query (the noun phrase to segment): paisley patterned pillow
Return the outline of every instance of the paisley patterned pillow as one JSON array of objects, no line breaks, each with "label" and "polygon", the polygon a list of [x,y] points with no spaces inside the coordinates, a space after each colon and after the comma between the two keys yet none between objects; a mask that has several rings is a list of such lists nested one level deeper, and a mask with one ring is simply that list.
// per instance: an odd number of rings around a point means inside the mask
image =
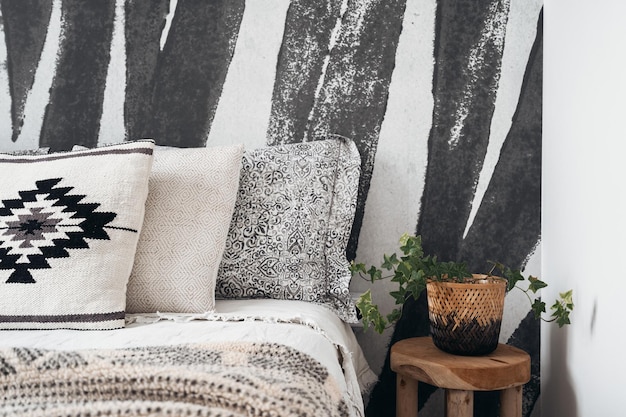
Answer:
[{"label": "paisley patterned pillow", "polygon": [[216,291],[217,298],[265,298],[299,300],[323,304],[334,310],[346,322],[357,322],[355,308],[349,293],[350,273],[345,253],[354,218],[360,171],[360,157],[355,145],[351,140],[330,139],[318,141],[262,148],[245,152],[235,209],[231,222],[226,247],[219,270]]}]

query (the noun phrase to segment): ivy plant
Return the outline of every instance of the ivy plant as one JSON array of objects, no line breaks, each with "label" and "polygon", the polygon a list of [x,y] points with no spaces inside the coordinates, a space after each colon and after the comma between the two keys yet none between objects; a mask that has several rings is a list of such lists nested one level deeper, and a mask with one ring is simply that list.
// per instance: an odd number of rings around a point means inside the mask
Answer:
[{"label": "ivy plant", "polygon": [[[374,266],[366,267],[364,263],[351,263],[351,273],[373,283],[380,280],[389,279],[397,284],[395,289],[388,294],[394,299],[396,307],[386,317],[381,314],[378,305],[374,303],[369,289],[359,297],[356,304],[361,316],[365,331],[371,326],[379,333],[401,318],[403,305],[410,297],[417,299],[425,289],[428,280],[455,282],[466,282],[472,275],[464,262],[447,262],[439,261],[436,256],[426,255],[423,250],[421,237],[405,234],[400,237],[400,254],[384,255],[380,267]],[[535,318],[557,323],[559,327],[570,324],[569,316],[573,309],[572,290],[560,294],[551,307],[551,318],[545,318],[546,304],[540,298],[532,299],[529,293],[535,293],[548,285],[535,276],[524,277],[519,270],[514,270],[501,263],[489,261],[492,266],[487,276],[492,276],[495,271],[503,278],[507,280],[507,292],[515,288],[525,293],[531,305]],[[525,282],[529,283],[524,287],[520,286]]]}]

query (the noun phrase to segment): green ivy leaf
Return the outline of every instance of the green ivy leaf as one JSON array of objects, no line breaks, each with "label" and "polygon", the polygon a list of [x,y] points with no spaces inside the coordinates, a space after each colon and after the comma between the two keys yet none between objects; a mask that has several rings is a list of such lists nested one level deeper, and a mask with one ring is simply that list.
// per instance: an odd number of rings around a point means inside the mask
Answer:
[{"label": "green ivy leaf", "polygon": [[565,305],[567,309],[572,310],[573,310],[574,306],[573,301],[573,290],[570,290],[564,293],[559,293],[559,295],[563,304]]},{"label": "green ivy leaf", "polygon": [[532,276],[529,276],[528,281],[529,279],[529,284],[528,289],[534,293],[535,293],[542,288],[548,287],[547,286],[547,284],[536,277]]},{"label": "green ivy leaf", "polygon": [[377,280],[381,280],[382,278],[382,271],[373,266],[371,266],[369,270],[367,272],[370,277],[371,282],[373,283]]},{"label": "green ivy leaf", "polygon": [[512,270],[509,268],[505,268],[503,275],[507,280],[508,281],[507,290],[508,291],[512,289],[516,286],[517,282],[523,281],[525,279],[519,270]]},{"label": "green ivy leaf", "polygon": [[409,233],[405,233],[400,236],[399,241],[401,248],[406,245],[409,244],[409,241],[413,242],[413,237],[408,234]]},{"label": "green ivy leaf", "polygon": [[553,320],[557,320],[556,321],[560,328],[564,325],[570,324],[569,316],[574,306],[572,298],[573,292],[574,291],[570,290],[559,294],[560,298],[551,306]]},{"label": "green ivy leaf", "polygon": [[388,314],[386,318],[387,322],[392,323],[396,321],[401,318],[402,310],[399,308],[394,308],[390,314]]},{"label": "green ivy leaf", "polygon": [[371,291],[369,289],[361,295],[355,304],[361,315],[365,332],[371,324],[377,332],[381,334],[386,326],[386,323],[379,311],[378,307],[372,303]]},{"label": "green ivy leaf", "polygon": [[563,327],[565,325],[571,324],[569,317],[569,311],[564,311],[558,316],[556,321],[559,327]]},{"label": "green ivy leaf", "polygon": [[380,334],[382,334],[387,325],[384,318],[380,314],[377,309],[376,311],[377,315],[372,319],[372,322],[374,326],[374,329]]},{"label": "green ivy leaf", "polygon": [[355,263],[353,260],[350,264],[350,267],[349,267],[352,274],[353,275],[358,273],[362,273],[365,274],[366,272],[366,268],[364,263]]},{"label": "green ivy leaf", "polygon": [[404,278],[404,281],[401,280],[400,282],[406,282],[410,276],[412,270],[411,265],[407,262],[403,261],[398,264],[397,268],[397,272],[400,273],[402,278]]},{"label": "green ivy leaf", "polygon": [[384,260],[382,264],[381,265],[382,268],[389,270],[393,269],[393,267],[399,263],[399,259],[398,261],[397,256],[395,253],[390,256],[384,255]]},{"label": "green ivy leaf", "polygon": [[367,312],[372,306],[372,301],[371,290],[369,289],[363,293],[361,294],[355,303],[356,306],[359,310],[361,314],[367,313]]},{"label": "green ivy leaf", "polygon": [[421,236],[411,236],[406,233],[401,236],[400,241],[400,250],[407,256],[412,257],[419,258],[423,257],[423,252],[421,240]]},{"label": "green ivy leaf", "polygon": [[410,280],[408,281],[406,289],[409,296],[412,296],[416,301],[420,295],[426,287],[426,278],[422,270],[418,271],[414,271],[412,272]]},{"label": "green ivy leaf", "polygon": [[390,293],[391,297],[395,299],[395,304],[400,305],[404,304],[404,303],[406,299],[406,295],[407,291],[406,291],[405,287],[401,287],[396,291],[391,291]]},{"label": "green ivy leaf", "polygon": [[546,311],[546,307],[545,302],[544,302],[539,299],[535,299],[535,300],[531,306],[531,308],[533,312],[536,319],[540,318],[542,314]]}]

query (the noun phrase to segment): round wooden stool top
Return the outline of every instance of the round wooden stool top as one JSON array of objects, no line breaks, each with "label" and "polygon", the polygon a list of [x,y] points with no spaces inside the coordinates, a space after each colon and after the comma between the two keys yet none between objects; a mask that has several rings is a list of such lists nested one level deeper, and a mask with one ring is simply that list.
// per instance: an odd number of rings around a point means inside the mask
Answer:
[{"label": "round wooden stool top", "polygon": [[479,356],[461,356],[449,354],[438,349],[433,343],[431,337],[419,337],[402,340],[394,344],[391,349],[391,369],[397,373],[441,388],[461,390],[482,391],[488,391],[501,390],[525,384],[530,380],[530,356],[522,350],[505,344],[499,344],[496,350],[487,355]]}]

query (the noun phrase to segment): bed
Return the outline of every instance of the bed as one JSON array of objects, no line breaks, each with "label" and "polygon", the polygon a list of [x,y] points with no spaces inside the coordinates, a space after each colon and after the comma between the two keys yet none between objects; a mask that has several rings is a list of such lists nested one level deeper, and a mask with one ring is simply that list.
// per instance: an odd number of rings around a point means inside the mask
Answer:
[{"label": "bed", "polygon": [[360,162],[353,142],[334,139],[305,144],[277,146],[243,152],[243,146],[200,149],[169,149],[155,146],[154,141],[138,141],[56,154],[0,156],[0,174],[1,187],[0,230],[0,416],[179,415],[222,416],[364,416],[362,397],[376,379],[366,361],[350,326],[358,320],[349,290],[350,275],[345,250],[353,219]]},{"label": "bed", "polygon": [[[363,356],[350,327],[325,307],[301,301],[277,300],[219,300],[215,313],[197,317],[171,315],[157,316],[130,316],[128,325],[122,329],[107,331],[45,330],[0,331],[0,386],[6,387],[1,415],[27,415],[45,409],[45,415],[82,415],[97,411],[104,415],[129,412],[133,415],[212,415],[339,416],[363,416],[362,395],[375,379]],[[231,358],[225,362],[215,360],[228,351]],[[136,358],[124,363],[122,353]],[[170,377],[167,384],[159,376]],[[52,383],[66,380],[64,385]]]}]

